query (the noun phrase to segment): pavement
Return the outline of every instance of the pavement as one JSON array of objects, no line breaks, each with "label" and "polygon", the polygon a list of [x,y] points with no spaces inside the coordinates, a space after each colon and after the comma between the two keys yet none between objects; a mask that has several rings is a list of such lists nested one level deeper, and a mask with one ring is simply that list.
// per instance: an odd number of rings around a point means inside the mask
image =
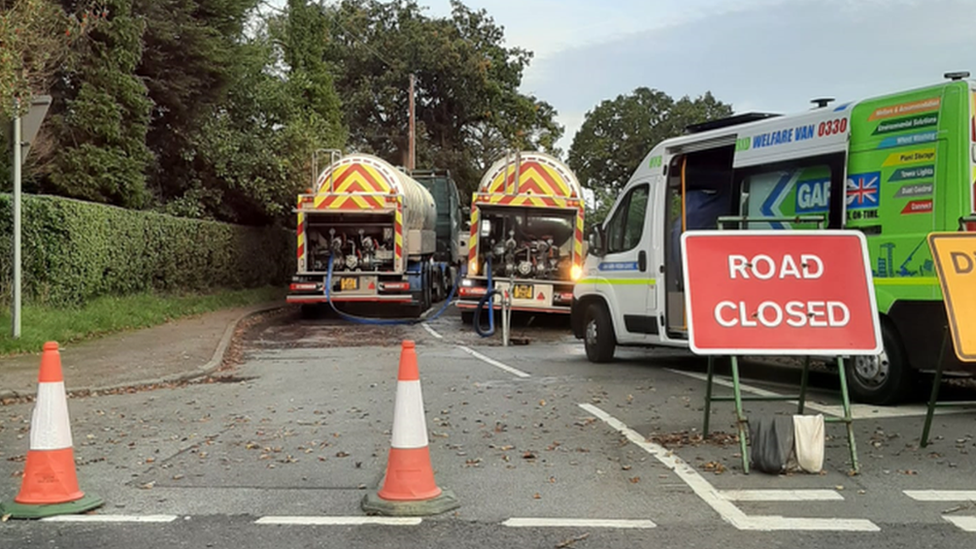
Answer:
[{"label": "pavement", "polygon": [[[280,301],[246,307],[226,309],[171,321],[154,327],[118,333],[75,343],[59,345],[66,392],[73,393],[92,393],[191,380],[208,375],[220,367],[233,339],[236,329],[248,318],[288,306]],[[0,357],[0,400],[36,396],[40,361],[40,350],[35,354]]]}]

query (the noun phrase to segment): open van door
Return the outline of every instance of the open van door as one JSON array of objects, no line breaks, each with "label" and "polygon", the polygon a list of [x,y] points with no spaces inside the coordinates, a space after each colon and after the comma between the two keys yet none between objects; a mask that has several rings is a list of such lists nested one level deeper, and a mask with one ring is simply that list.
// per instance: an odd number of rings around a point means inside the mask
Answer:
[{"label": "open van door", "polygon": [[666,195],[665,236],[666,268],[665,272],[666,298],[665,313],[668,339],[687,339],[687,327],[680,241],[681,234],[688,230],[709,230],[718,228],[719,217],[734,215],[737,206],[733,175],[734,137],[725,140],[733,143],[720,143],[709,148],[681,153],[674,156],[669,164]]}]

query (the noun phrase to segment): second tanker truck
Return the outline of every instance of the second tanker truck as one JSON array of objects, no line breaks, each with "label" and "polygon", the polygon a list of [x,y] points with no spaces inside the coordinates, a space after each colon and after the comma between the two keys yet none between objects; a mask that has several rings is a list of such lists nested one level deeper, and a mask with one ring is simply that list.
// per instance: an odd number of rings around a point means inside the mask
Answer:
[{"label": "second tanker truck", "polygon": [[419,316],[430,307],[433,301],[444,295],[444,272],[453,272],[457,267],[436,262],[436,209],[434,197],[424,186],[384,160],[368,154],[351,154],[343,156],[337,151],[325,151],[331,153],[330,164],[318,176],[310,193],[299,195],[297,207],[297,272],[291,282],[287,302],[303,304],[303,313],[310,313],[321,303],[345,304],[359,302],[386,304],[383,309],[400,309],[408,316]]},{"label": "second tanker truck", "polygon": [[[580,184],[568,166],[552,156],[541,152],[515,152],[498,159],[484,176],[472,200],[467,272],[459,290],[458,306],[464,322],[471,322],[479,301],[491,289],[511,292],[511,310],[564,314],[571,313],[574,284],[582,272],[583,252],[584,200]],[[492,298],[492,309],[500,309],[498,294]]]}]

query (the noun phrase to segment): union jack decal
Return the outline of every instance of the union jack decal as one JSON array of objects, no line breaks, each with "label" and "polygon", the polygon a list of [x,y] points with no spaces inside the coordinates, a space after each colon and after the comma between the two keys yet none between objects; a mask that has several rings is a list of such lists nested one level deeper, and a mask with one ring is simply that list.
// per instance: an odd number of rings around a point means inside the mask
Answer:
[{"label": "union jack decal", "polygon": [[846,195],[847,209],[851,210],[858,209],[873,209],[879,207],[880,193],[879,183],[880,181],[880,172],[872,172],[863,174],[853,174],[848,177],[846,187]]}]

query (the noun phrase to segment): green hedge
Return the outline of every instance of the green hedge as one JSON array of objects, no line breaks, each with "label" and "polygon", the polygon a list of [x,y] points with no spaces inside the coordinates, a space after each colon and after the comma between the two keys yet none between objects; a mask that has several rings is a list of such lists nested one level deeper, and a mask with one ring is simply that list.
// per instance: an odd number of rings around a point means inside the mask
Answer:
[{"label": "green hedge", "polygon": [[[220,288],[232,289],[284,284],[295,269],[295,233],[281,228],[248,227],[176,217],[151,212],[132,210],[52,196],[22,195],[22,285],[24,302],[52,306],[80,305],[93,298],[106,295],[122,295],[150,290],[171,291],[202,291]],[[0,194],[0,299],[5,305],[10,303],[12,280],[12,195]]]}]

